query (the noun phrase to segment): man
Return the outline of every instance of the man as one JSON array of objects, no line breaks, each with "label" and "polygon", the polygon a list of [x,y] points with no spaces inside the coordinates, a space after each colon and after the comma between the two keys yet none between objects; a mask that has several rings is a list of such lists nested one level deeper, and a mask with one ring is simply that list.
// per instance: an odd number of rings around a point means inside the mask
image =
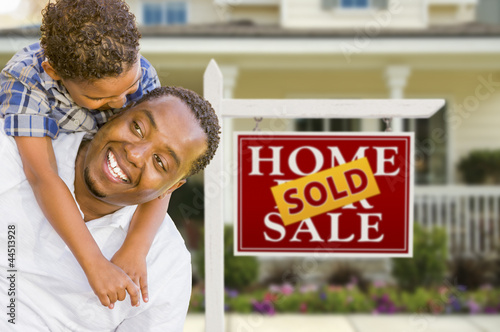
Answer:
[{"label": "man", "polygon": [[[20,158],[13,139],[0,133],[0,255],[5,258],[0,260],[2,305],[8,313],[1,321],[0,331],[182,331],[189,300],[191,285],[190,257],[182,239],[168,215],[156,236],[147,257],[150,300],[137,307],[132,307],[130,299],[117,303],[113,310],[103,307],[93,292],[76,260],[52,227],[45,221],[23,172]],[[124,240],[135,205],[165,195],[182,185],[187,177],[204,168],[212,158],[219,142],[217,117],[208,103],[191,91],[180,88],[159,88],[146,95],[139,103],[124,111],[102,127],[91,141],[82,141],[83,134],[62,135],[54,144],[59,174],[74,194],[88,228],[106,257],[111,258]],[[124,292],[117,297],[121,301],[130,296]],[[131,297],[140,295],[132,292]]]}]

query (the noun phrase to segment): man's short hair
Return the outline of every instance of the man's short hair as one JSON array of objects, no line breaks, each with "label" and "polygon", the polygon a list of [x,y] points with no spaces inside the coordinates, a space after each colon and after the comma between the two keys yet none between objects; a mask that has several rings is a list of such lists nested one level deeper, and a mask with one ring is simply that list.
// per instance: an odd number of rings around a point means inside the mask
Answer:
[{"label": "man's short hair", "polygon": [[153,100],[165,96],[173,96],[177,97],[185,103],[191,110],[194,116],[205,133],[207,137],[206,141],[207,145],[206,151],[194,161],[185,177],[188,177],[197,173],[205,168],[213,158],[220,141],[220,127],[217,115],[209,102],[193,91],[180,87],[167,86],[165,87],[159,87],[144,95],[137,103],[144,102],[148,100]]},{"label": "man's short hair", "polygon": [[135,16],[129,11],[129,7],[124,1],[118,0],[57,0],[48,4],[42,12],[41,38],[40,43],[50,64],[61,78],[91,81],[107,77],[115,77],[128,70],[137,62],[138,58],[140,33],[136,26]]}]

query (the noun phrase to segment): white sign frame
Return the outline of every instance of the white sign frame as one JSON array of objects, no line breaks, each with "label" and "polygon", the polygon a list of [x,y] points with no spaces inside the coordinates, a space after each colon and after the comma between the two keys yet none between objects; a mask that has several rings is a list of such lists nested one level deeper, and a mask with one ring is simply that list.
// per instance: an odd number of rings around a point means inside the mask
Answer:
[{"label": "white sign frame", "polygon": [[223,99],[223,76],[216,62],[212,59],[205,70],[204,77],[204,96],[211,104],[217,113],[222,127],[221,140],[218,150],[210,164],[205,170],[204,174],[205,236],[205,332],[224,332],[224,245],[223,192],[230,174],[225,173],[223,155],[224,135],[223,118],[232,118],[267,117],[283,118],[429,118],[445,105],[445,99],[306,99]]}]

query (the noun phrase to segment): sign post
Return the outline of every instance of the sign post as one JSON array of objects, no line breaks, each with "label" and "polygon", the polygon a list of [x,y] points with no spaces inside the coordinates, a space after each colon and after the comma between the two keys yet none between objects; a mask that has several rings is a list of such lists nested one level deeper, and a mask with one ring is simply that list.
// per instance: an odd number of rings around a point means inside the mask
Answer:
[{"label": "sign post", "polygon": [[[295,100],[285,99],[281,100],[265,99],[223,99],[223,77],[215,61],[211,60],[204,74],[204,96],[211,103],[221,120],[226,117],[240,118],[257,117],[290,118],[389,118],[397,117],[406,118],[428,118],[443,107],[445,103],[443,99],[436,99],[414,100],[410,99],[352,100]],[[205,314],[205,332],[224,332],[224,308],[223,235],[223,190],[230,190],[228,183],[236,168],[223,163],[223,144],[220,144],[218,151],[205,171],[205,300],[206,305]],[[224,136],[224,128],[222,124],[222,132],[221,139],[232,139]],[[368,229],[372,221],[368,220]]]}]

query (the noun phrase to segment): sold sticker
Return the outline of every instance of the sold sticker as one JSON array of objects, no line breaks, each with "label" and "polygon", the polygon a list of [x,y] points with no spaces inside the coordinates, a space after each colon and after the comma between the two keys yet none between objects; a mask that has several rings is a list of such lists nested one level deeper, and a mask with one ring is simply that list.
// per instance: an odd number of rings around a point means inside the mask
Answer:
[{"label": "sold sticker", "polygon": [[275,186],[271,188],[277,206],[284,224],[286,226],[305,219],[310,218],[355,202],[381,194],[367,158],[365,157],[336,166],[326,170],[309,175]]}]

